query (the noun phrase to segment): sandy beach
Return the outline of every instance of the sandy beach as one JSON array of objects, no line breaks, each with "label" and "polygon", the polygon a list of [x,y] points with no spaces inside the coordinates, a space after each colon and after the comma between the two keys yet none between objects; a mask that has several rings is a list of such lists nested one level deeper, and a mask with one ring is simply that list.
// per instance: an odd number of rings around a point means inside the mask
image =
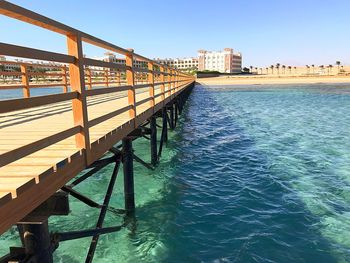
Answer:
[{"label": "sandy beach", "polygon": [[309,84],[332,83],[350,83],[350,76],[302,76],[298,77],[292,76],[279,76],[281,77],[275,76],[219,76],[221,77],[205,78],[201,78],[197,79],[197,83],[204,85],[252,85],[275,84]]}]

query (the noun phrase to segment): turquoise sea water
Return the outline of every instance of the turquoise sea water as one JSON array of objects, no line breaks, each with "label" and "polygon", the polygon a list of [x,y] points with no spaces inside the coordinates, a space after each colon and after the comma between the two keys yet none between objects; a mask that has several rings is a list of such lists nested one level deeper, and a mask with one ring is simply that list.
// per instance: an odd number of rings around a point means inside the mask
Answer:
[{"label": "turquoise sea water", "polygon": [[[318,262],[350,262],[350,85],[321,85],[275,86],[218,87],[197,86],[191,95],[176,131],[171,133],[170,141],[159,166],[155,172],[146,170],[141,166],[135,163],[136,226],[126,228],[119,232],[101,236],[94,262]],[[65,231],[93,227],[97,219],[98,211],[88,207],[71,198],[71,214],[66,217],[54,217],[50,218],[51,230]],[[78,240],[62,242],[55,254],[55,262],[84,262],[90,238]],[[102,202],[113,166],[108,166],[96,176],[78,186],[78,190],[93,197],[97,201]],[[0,256],[8,251],[7,246],[18,242],[13,228],[2,236],[0,242]],[[123,207],[122,184],[122,173],[120,173],[111,205],[118,208]],[[149,158],[149,142],[140,138],[134,145],[136,154],[145,159]],[[105,226],[122,223],[122,217],[109,212]]]}]

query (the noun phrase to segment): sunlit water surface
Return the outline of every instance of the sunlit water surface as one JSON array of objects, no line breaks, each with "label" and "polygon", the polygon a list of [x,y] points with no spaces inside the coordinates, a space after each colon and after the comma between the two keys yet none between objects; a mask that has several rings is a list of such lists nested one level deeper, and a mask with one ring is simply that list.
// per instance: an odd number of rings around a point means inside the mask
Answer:
[{"label": "sunlit water surface", "polygon": [[[161,163],[156,171],[149,171],[135,163],[135,186],[137,209],[135,227],[128,227],[117,233],[101,236],[94,262],[326,262],[350,262],[350,85],[311,85],[305,86],[273,86],[219,87],[197,86],[191,95],[177,130],[171,133],[170,141],[162,156]],[[64,231],[91,228],[96,224],[98,211],[71,198],[71,215],[64,217],[51,217],[50,224],[52,231]],[[55,254],[55,262],[83,262],[91,239],[85,238],[79,240],[62,242]],[[79,185],[76,189],[102,203],[113,166],[108,166],[96,176]],[[0,239],[0,255],[8,252],[8,246],[18,244],[15,229],[11,229]],[[123,208],[122,181],[121,171],[111,204],[115,208]],[[141,138],[134,145],[136,155],[149,160],[149,142]],[[104,226],[118,225],[123,222],[123,217],[109,212]]]}]

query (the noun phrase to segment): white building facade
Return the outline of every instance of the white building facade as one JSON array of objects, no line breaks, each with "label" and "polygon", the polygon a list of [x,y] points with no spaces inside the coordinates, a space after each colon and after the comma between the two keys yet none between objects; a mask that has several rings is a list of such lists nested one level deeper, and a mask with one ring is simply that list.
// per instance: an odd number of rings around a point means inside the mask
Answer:
[{"label": "white building facade", "polygon": [[224,51],[214,51],[198,50],[198,62],[199,60],[198,67],[199,71],[209,70],[212,71],[217,71],[223,73],[241,73],[242,67],[242,57],[241,53],[235,53],[232,48],[224,48]]},{"label": "white building facade", "polygon": [[174,67],[181,70],[185,71],[189,71],[198,70],[198,58],[188,57],[190,58],[174,58],[176,59],[168,58],[164,59],[156,58],[154,60],[159,63]]},{"label": "white building facade", "polygon": [[[103,57],[94,57],[94,59],[98,60],[102,60],[102,61],[114,63],[122,65],[126,65],[126,61],[125,58],[118,58],[115,53],[106,52]],[[146,68],[148,67],[148,63],[144,61],[138,60],[134,60],[133,62],[133,66],[136,67],[142,68]],[[101,67],[90,67],[93,69],[104,69]]]}]

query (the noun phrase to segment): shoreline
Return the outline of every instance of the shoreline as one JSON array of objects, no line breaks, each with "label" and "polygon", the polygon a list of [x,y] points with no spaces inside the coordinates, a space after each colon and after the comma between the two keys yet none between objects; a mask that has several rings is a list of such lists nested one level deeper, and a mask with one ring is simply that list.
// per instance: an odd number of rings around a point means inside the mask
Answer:
[{"label": "shoreline", "polygon": [[248,76],[250,77],[244,76],[233,76],[235,77],[229,76],[219,76],[221,77],[205,78],[196,79],[196,83],[203,85],[263,85],[286,84],[350,84],[350,76],[321,76],[313,77],[315,76],[305,77],[306,76],[300,77],[278,77]]}]

